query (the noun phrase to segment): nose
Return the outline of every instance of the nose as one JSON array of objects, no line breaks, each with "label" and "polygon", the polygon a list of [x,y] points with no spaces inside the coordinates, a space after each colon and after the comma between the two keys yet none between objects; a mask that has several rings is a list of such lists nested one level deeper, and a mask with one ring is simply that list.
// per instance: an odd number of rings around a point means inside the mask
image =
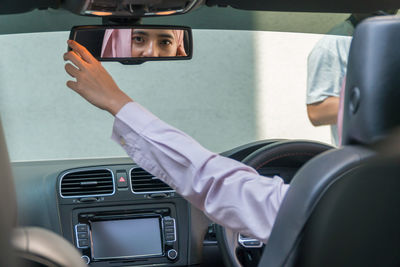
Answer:
[{"label": "nose", "polygon": [[158,54],[157,45],[156,47],[155,42],[151,41],[147,43],[147,45],[143,54],[144,57],[156,57],[160,56]]}]

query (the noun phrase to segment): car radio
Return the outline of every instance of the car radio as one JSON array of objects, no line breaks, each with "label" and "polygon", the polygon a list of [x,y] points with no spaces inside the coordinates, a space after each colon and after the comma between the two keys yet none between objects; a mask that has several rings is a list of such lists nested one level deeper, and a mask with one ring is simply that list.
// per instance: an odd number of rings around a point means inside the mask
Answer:
[{"label": "car radio", "polygon": [[169,262],[174,261],[178,258],[177,229],[176,220],[172,216],[169,208],[163,208],[159,209],[155,209],[107,211],[85,212],[78,214],[78,223],[74,225],[75,245],[82,250],[83,258],[89,263],[109,261],[133,260],[137,260],[149,258],[161,258],[168,259]]}]

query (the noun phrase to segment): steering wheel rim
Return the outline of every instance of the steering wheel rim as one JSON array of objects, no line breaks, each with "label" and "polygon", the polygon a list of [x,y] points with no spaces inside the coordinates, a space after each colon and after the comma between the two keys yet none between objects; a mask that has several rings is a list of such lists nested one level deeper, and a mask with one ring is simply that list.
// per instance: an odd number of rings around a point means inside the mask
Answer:
[{"label": "steering wheel rim", "polygon": [[[259,169],[268,165],[270,166],[274,166],[274,164],[286,164],[292,167],[298,167],[297,171],[307,162],[314,157],[319,154],[335,147],[319,142],[303,140],[293,140],[289,141],[282,141],[273,143],[260,148],[252,153],[242,160],[242,163],[252,167],[258,171]],[[217,225],[216,232],[219,247],[226,267],[240,267],[242,266],[236,255],[236,250],[241,246],[238,242],[238,234],[224,227]],[[286,180],[285,183],[289,183],[291,182]]]}]

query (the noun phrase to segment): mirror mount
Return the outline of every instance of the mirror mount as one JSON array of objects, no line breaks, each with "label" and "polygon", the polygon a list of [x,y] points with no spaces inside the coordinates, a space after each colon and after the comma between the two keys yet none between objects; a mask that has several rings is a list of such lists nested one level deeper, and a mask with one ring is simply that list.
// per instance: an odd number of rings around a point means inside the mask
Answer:
[{"label": "mirror mount", "polygon": [[145,60],[125,60],[127,61],[122,60],[118,62],[122,63],[120,64],[127,65],[139,65],[145,62]]},{"label": "mirror mount", "polygon": [[129,26],[140,25],[141,23],[141,17],[135,17],[137,18],[131,17],[102,17],[102,24],[105,25],[114,25]]}]

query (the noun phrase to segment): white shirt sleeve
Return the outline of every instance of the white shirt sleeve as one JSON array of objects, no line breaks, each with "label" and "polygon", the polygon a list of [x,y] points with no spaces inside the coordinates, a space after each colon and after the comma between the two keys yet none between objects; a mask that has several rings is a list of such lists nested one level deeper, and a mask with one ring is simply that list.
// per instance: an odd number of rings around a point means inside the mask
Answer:
[{"label": "white shirt sleeve", "polygon": [[192,138],[162,121],[135,102],[130,102],[123,107],[115,117],[112,139],[119,143],[136,163],[144,169],[162,180],[173,188],[193,205],[200,209],[212,220],[235,231],[258,239],[266,243],[268,239],[280,205],[289,186],[283,183],[282,179],[277,176],[270,178],[261,176],[253,169],[239,162],[219,155],[205,149]]},{"label": "white shirt sleeve", "polygon": [[351,42],[351,37],[346,36],[326,35],[319,41],[317,43],[309,55],[307,63],[307,89],[306,104],[311,104],[323,101],[328,97],[334,96],[335,97],[339,97],[340,91],[347,68],[347,59]]}]

